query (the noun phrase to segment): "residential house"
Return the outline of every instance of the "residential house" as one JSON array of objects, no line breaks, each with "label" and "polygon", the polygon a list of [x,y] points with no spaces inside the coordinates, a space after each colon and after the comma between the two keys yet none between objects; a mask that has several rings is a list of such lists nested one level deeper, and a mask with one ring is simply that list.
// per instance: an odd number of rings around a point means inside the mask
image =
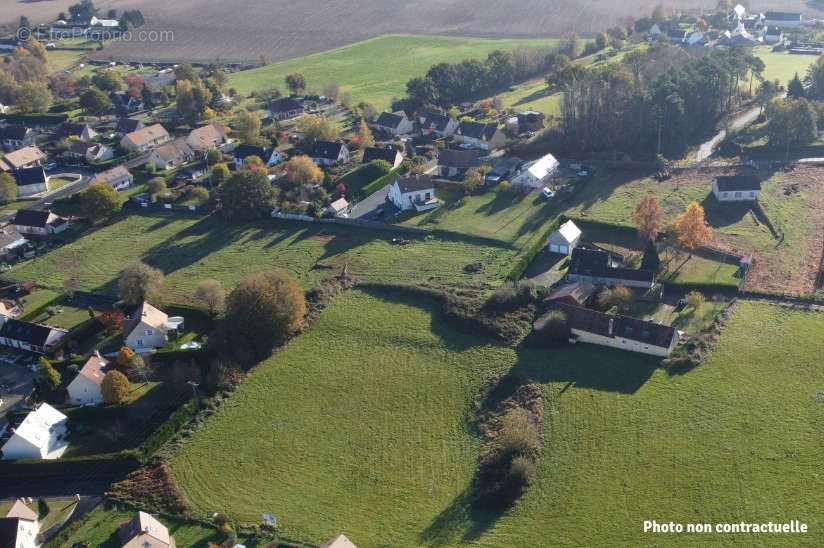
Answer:
[{"label": "residential house", "polygon": [[0,256],[7,260],[17,257],[29,242],[20,232],[11,227],[5,227],[0,230]]},{"label": "residential house", "polygon": [[654,23],[650,28],[648,32],[651,37],[657,37],[661,35],[662,31],[661,27],[658,23]]},{"label": "residential house", "polygon": [[745,28],[744,24],[739,24],[736,28],[731,31],[725,31],[722,35],[721,40],[732,45],[741,45],[751,47],[761,44],[760,43],[759,37],[753,34]]},{"label": "residential house", "polygon": [[[570,342],[576,343],[582,342],[667,358],[678,343],[679,337],[677,330],[670,326],[645,321],[621,315],[613,315],[562,303],[555,303],[551,308],[564,313],[571,333]],[[542,323],[540,318],[536,323],[536,327]]]},{"label": "residential house", "polygon": [[112,102],[116,112],[132,114],[140,111],[144,109],[144,104],[142,100],[133,96],[127,92],[110,92],[109,97]]},{"label": "residential house", "polygon": [[0,321],[4,322],[0,330],[0,345],[41,354],[45,353],[47,349],[55,344],[68,334],[67,330],[40,324],[10,319],[0,316]]},{"label": "residential house", "polygon": [[40,149],[35,146],[27,146],[8,153],[0,159],[0,172],[5,171],[12,171],[24,168],[39,166],[47,157]]},{"label": "residential house", "polygon": [[549,180],[556,171],[559,165],[557,160],[552,154],[548,154],[543,157],[529,164],[518,174],[512,178],[511,183],[517,185],[523,185],[532,188],[537,188]]},{"label": "residential house", "polygon": [[393,112],[383,112],[378,118],[375,125],[377,130],[382,131],[393,136],[398,136],[408,134],[414,130],[413,125],[403,110]]},{"label": "residential house", "polygon": [[541,130],[544,126],[545,115],[541,112],[533,110],[528,110],[517,113],[517,121],[518,133]]},{"label": "residential house", "polygon": [[772,25],[764,27],[764,42],[768,44],[776,44],[783,41],[784,37],[783,32],[780,27]]},{"label": "residential house", "polygon": [[273,118],[280,121],[292,119],[302,115],[305,109],[301,103],[290,97],[277,98],[272,102],[269,108],[270,113]]},{"label": "residential house", "polygon": [[17,186],[17,194],[18,198],[30,197],[47,191],[49,178],[41,166],[18,169],[12,172]]},{"label": "residential house", "polygon": [[72,157],[83,160],[87,162],[101,162],[109,160],[114,157],[114,152],[111,148],[99,143],[94,143],[77,140],[72,141],[69,153]]},{"label": "residential house", "polygon": [[570,254],[572,250],[578,246],[583,232],[577,227],[573,221],[568,220],[552,233],[548,239],[548,248],[550,252],[566,255]]},{"label": "residential house", "polygon": [[109,361],[97,355],[93,355],[86,362],[74,378],[67,387],[67,403],[74,405],[97,404],[103,401],[101,386],[104,377],[110,369]]},{"label": "residential house", "polygon": [[186,143],[192,149],[196,151],[204,151],[210,149],[223,149],[224,145],[228,142],[228,139],[225,126],[219,123],[214,123],[192,130],[186,138]]},{"label": "residential house", "polygon": [[88,141],[98,136],[98,134],[89,124],[64,122],[59,127],[55,135],[55,140],[59,141],[60,140],[72,137],[76,138],[82,141]]},{"label": "residential house", "polygon": [[115,131],[115,135],[122,137],[127,134],[137,131],[146,127],[144,123],[140,120],[131,118],[119,118]]},{"label": "residential house", "polygon": [[685,42],[687,34],[687,30],[677,28],[671,28],[666,31],[666,35],[669,42],[675,44],[680,44]]},{"label": "residential house", "polygon": [[38,542],[39,526],[37,512],[31,509],[18,499],[14,504],[6,516],[0,519],[0,546],[11,548],[35,548],[41,544]]},{"label": "residential house", "polygon": [[323,544],[320,548],[357,548],[357,546],[348,539],[345,535],[341,534]]},{"label": "residential house", "polygon": [[612,254],[605,251],[588,249],[577,247],[572,250],[566,277],[570,281],[588,281],[594,284],[612,286],[621,285],[633,288],[641,288],[648,289],[654,286],[654,272],[649,270],[624,268],[613,264]]},{"label": "residential house", "polygon": [[596,286],[590,282],[584,281],[578,281],[561,285],[554,288],[544,300],[545,303],[564,303],[576,306],[585,306],[595,293]]},{"label": "residential house", "polygon": [[117,191],[120,191],[128,188],[134,183],[134,177],[126,167],[122,165],[120,165],[99,173],[95,177],[95,183],[100,182],[104,182],[108,184]]},{"label": "residential house", "polygon": [[[65,441],[67,417],[46,403],[42,403],[36,409],[28,414],[20,425],[15,428],[11,436],[2,448],[3,460],[22,459],[54,459],[59,457],[69,444]],[[16,320],[8,320],[8,323]]]},{"label": "residential house", "polygon": [[403,156],[399,150],[392,146],[384,148],[368,147],[363,151],[362,164],[367,164],[373,161],[380,160],[386,161],[391,165],[393,169],[399,166],[403,163]]},{"label": "residential house", "polygon": [[169,85],[173,84],[175,80],[174,69],[170,68],[164,68],[151,75],[144,76],[144,85],[152,91],[157,91]]},{"label": "residential house", "polygon": [[463,178],[469,169],[478,167],[480,163],[478,151],[470,150],[461,150],[443,149],[439,151],[438,162],[438,172],[441,177],[446,177],[458,179]]},{"label": "residential house", "polygon": [[689,34],[684,42],[689,46],[703,45],[709,42],[708,38],[700,31],[696,30]]},{"label": "residential house", "polygon": [[123,324],[124,344],[133,350],[144,353],[149,350],[162,347],[168,345],[168,316],[164,313],[147,302],[143,302],[135,311],[124,320]]},{"label": "residential house", "polygon": [[795,12],[783,12],[767,11],[765,14],[765,26],[776,26],[784,28],[797,28],[801,26],[802,21],[802,17],[801,13]]},{"label": "residential house", "polygon": [[176,548],[175,539],[169,533],[168,528],[155,518],[145,512],[139,511],[133,519],[125,521],[121,523],[118,532],[121,544],[121,548]]},{"label": "residential house", "polygon": [[434,109],[424,108],[421,113],[421,135],[428,136],[435,138],[446,138],[451,136],[457,131],[458,123],[455,119],[441,112]]},{"label": "residential house", "polygon": [[42,211],[38,211],[27,209],[20,209],[17,212],[12,223],[20,233],[38,236],[48,236],[60,233],[66,230],[69,225],[68,219],[55,215],[48,210]]},{"label": "residential house", "polygon": [[746,12],[746,8],[740,4],[738,4],[731,8],[728,15],[728,21],[731,26],[736,26],[745,19]]},{"label": "residential house", "polygon": [[175,140],[161,145],[153,149],[150,153],[148,163],[152,164],[159,170],[166,170],[182,166],[195,160],[195,153],[189,146],[184,139],[180,138]]},{"label": "residential house", "polygon": [[6,151],[13,151],[25,147],[31,146],[35,144],[37,135],[34,130],[23,125],[15,124],[0,127],[0,142]]},{"label": "residential house", "polygon": [[170,137],[165,128],[160,124],[155,124],[134,131],[124,135],[120,142],[120,147],[128,151],[145,151],[169,141]]},{"label": "residential house", "polygon": [[272,167],[283,162],[285,158],[276,148],[266,148],[245,144],[241,144],[233,149],[234,163],[238,166],[242,166],[246,158],[250,156],[258,156],[264,163],[267,168]]},{"label": "residential house", "polygon": [[508,180],[513,173],[516,172],[521,163],[520,159],[516,157],[509,157],[504,159],[485,175],[485,184],[492,186],[496,185],[505,180]]},{"label": "residential house", "polygon": [[506,138],[495,123],[483,124],[475,122],[464,121],[459,124],[455,134],[455,141],[488,151],[494,150],[503,146],[506,142]]},{"label": "residential house", "polygon": [[318,166],[330,166],[337,163],[348,164],[350,157],[350,153],[347,147],[341,142],[316,141],[312,151],[310,157]]},{"label": "residential house", "polygon": [[404,211],[414,209],[420,212],[438,207],[439,203],[435,197],[435,189],[431,177],[427,175],[414,174],[406,176],[396,176],[389,187],[388,198],[397,208]]},{"label": "residential house", "polygon": [[327,213],[331,216],[336,217],[347,217],[350,210],[349,203],[342,197],[334,201],[333,201],[327,209]]},{"label": "residential house", "polygon": [[712,185],[712,192],[718,200],[723,202],[738,201],[756,201],[760,198],[761,183],[757,177],[750,175],[736,175],[734,176],[719,176],[714,179]]}]

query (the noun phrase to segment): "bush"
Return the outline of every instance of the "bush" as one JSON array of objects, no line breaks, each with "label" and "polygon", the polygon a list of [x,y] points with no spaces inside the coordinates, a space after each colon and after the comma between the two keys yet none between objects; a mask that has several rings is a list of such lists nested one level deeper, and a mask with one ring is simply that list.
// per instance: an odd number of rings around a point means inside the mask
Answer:
[{"label": "bush", "polygon": [[563,312],[557,310],[549,312],[546,321],[534,338],[538,346],[559,347],[569,344],[570,330],[566,316]]},{"label": "bush", "polygon": [[513,310],[529,304],[535,301],[538,295],[536,285],[530,280],[523,280],[516,286],[514,282],[506,282],[497,289],[489,298],[486,304],[488,308],[499,310]]}]

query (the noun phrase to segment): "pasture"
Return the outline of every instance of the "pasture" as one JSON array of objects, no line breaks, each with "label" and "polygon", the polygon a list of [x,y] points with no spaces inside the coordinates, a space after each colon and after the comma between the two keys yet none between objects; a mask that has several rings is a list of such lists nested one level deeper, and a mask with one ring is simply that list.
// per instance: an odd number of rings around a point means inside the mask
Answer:
[{"label": "pasture", "polygon": [[799,167],[793,173],[763,172],[758,174],[762,181],[761,204],[779,235],[776,239],[766,225],[750,212],[751,204],[720,204],[711,193],[711,184],[714,177],[725,172],[715,170],[685,173],[661,183],[648,176],[613,174],[590,181],[579,196],[579,203],[568,210],[571,217],[627,226],[632,226],[630,214],[635,205],[647,195],[655,196],[665,215],[665,222],[674,219],[693,200],[704,206],[708,221],[714,228],[714,246],[741,254],[752,253],[756,258],[756,264],[747,281],[747,288],[780,293],[811,293],[824,245],[824,200],[817,191],[824,177],[824,170],[812,167]]},{"label": "pasture", "polygon": [[810,65],[815,61],[816,57],[805,55],[793,55],[786,51],[780,52],[772,52],[772,47],[763,46],[754,48],[753,53],[764,61],[766,67],[764,71],[763,76],[766,80],[771,81],[778,80],[782,86],[786,87],[790,80],[797,74],[802,79],[804,78]]},{"label": "pasture", "polygon": [[[586,344],[554,351],[513,349],[490,345],[482,339],[456,333],[440,319],[431,303],[382,292],[351,291],[338,298],[306,333],[256,368],[240,389],[173,456],[172,468],[185,496],[203,516],[220,509],[239,521],[259,522],[262,509],[275,513],[286,536],[317,543],[342,531],[359,546],[403,545],[452,546],[639,545],[652,541],[640,533],[643,519],[704,522],[776,519],[789,514],[810,525],[811,535],[769,538],[770,546],[818,545],[821,541],[824,480],[818,472],[818,457],[824,448],[817,426],[824,418],[817,393],[824,378],[814,359],[818,333],[824,328],[824,314],[743,302],[709,361],[691,371],[672,374],[657,368],[654,359]],[[542,382],[545,410],[545,447],[535,483],[512,511],[501,513],[474,510],[466,498],[481,445],[469,422],[469,406],[484,377],[492,371],[519,370]],[[712,536],[730,545],[753,545],[753,537]],[[682,536],[666,539],[677,545],[694,545],[694,538]]]},{"label": "pasture", "polygon": [[[197,283],[204,279],[218,279],[228,291],[245,275],[278,268],[298,277],[307,289],[318,281],[340,272],[344,265],[349,265],[349,272],[360,278],[396,281],[428,281],[445,284],[479,285],[503,278],[518,250],[509,245],[476,237],[456,235],[439,237],[413,238],[411,245],[395,246],[387,242],[398,233],[343,227],[267,220],[244,225],[235,225],[216,218],[194,218],[183,214],[157,213],[134,213],[75,241],[13,268],[6,275],[33,281],[44,287],[60,290],[67,279],[77,280],[80,290],[116,295],[118,278],[123,269],[133,262],[141,260],[164,271],[169,298],[173,301],[186,302]],[[475,262],[483,262],[487,267],[483,274],[466,274],[462,267]]]}]

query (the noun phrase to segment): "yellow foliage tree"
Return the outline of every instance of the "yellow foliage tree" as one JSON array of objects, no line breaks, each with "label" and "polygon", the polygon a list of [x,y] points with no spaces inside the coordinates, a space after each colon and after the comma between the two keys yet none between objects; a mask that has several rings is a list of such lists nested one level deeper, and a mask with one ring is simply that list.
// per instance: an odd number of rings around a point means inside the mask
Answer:
[{"label": "yellow foliage tree", "polygon": [[687,249],[693,251],[706,244],[712,240],[712,228],[707,222],[705,218],[705,212],[702,206],[698,202],[694,201],[687,206],[684,213],[678,216],[673,224],[678,243]]},{"label": "yellow foliage tree", "polygon": [[116,362],[118,369],[125,370],[128,366],[132,357],[135,355],[135,352],[131,349],[125,346],[123,346],[120,350],[116,359]]}]

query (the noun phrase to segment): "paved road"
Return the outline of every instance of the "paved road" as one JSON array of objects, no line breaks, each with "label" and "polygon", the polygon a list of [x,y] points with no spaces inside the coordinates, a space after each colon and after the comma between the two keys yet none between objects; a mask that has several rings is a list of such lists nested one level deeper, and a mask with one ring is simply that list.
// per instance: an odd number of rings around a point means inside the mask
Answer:
[{"label": "paved road", "polygon": [[[49,204],[60,198],[68,196],[81,191],[88,187],[91,183],[93,178],[88,171],[79,171],[68,173],[60,173],[50,174],[50,177],[79,177],[75,182],[69,183],[58,189],[48,193],[26,207],[26,209],[39,210],[43,209]],[[0,216],[0,223],[8,222],[12,220],[16,213]]]},{"label": "paved road", "polygon": [[[716,147],[727,137],[727,130],[721,130],[711,139],[701,145],[695,157],[691,163],[692,167],[698,165],[711,157]],[[758,117],[761,112],[761,107],[755,107],[739,115],[730,123],[729,128],[734,131],[742,128],[754,121]]]}]

